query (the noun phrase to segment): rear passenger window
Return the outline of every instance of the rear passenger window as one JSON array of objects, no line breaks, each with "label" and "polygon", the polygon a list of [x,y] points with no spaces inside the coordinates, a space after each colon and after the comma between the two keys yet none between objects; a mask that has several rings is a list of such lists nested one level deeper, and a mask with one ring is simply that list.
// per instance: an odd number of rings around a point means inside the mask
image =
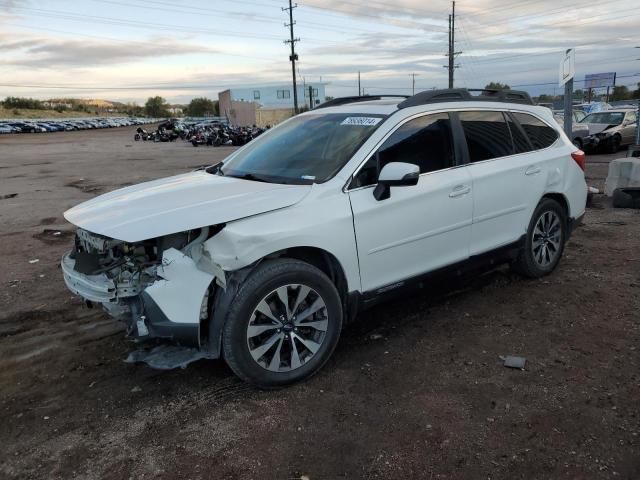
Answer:
[{"label": "rear passenger window", "polygon": [[513,149],[510,132],[502,112],[470,111],[459,113],[467,144],[471,163],[506,156],[513,154]]},{"label": "rear passenger window", "polygon": [[518,121],[529,138],[535,150],[546,148],[552,145],[558,139],[558,133],[551,127],[537,118],[531,115],[523,113],[513,113],[514,118]]},{"label": "rear passenger window", "polygon": [[514,145],[514,153],[518,154],[528,152],[532,150],[532,148],[527,138],[524,134],[520,127],[516,124],[508,114],[505,114]]},{"label": "rear passenger window", "polygon": [[449,114],[444,113],[427,115],[408,121],[396,130],[383,144],[378,151],[365,165],[360,171],[349,188],[354,188],[376,184],[380,170],[389,162],[402,162],[409,163],[419,166],[421,174],[435,171],[451,167],[454,163],[454,157]]}]

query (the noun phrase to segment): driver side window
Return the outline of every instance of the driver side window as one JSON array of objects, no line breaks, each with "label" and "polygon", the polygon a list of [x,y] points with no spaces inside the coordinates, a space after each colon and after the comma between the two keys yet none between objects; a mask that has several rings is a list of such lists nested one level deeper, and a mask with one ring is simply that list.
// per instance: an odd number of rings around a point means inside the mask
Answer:
[{"label": "driver side window", "polygon": [[351,183],[350,188],[357,188],[376,184],[379,173],[386,164],[392,162],[403,162],[418,165],[421,174],[449,168],[454,165],[454,158],[450,119],[448,113],[440,113],[420,117],[407,122],[397,129],[383,144],[378,150],[366,163]]}]

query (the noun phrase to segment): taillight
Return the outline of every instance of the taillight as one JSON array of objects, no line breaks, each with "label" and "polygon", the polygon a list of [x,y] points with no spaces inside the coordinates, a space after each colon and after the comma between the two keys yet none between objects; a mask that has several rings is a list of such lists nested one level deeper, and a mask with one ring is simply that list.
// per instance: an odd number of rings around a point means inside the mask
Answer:
[{"label": "taillight", "polygon": [[578,150],[570,154],[573,159],[584,172],[585,169],[586,157],[585,153],[582,150]]}]

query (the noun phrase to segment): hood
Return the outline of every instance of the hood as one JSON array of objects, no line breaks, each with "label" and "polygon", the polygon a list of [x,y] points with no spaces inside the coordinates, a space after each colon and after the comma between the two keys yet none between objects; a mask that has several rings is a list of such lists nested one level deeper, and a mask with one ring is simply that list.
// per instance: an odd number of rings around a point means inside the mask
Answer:
[{"label": "hood", "polygon": [[134,242],[207,226],[223,223],[289,206],[299,202],[311,189],[311,185],[290,185],[265,183],[215,175],[202,170],[131,186],[99,196],[66,211],[63,216],[73,224],[88,231],[127,242]]},{"label": "hood", "polygon": [[619,125],[615,125],[596,123],[587,123],[586,125],[588,126],[590,135],[595,135],[593,134],[599,133],[610,128],[613,128],[618,126]]}]

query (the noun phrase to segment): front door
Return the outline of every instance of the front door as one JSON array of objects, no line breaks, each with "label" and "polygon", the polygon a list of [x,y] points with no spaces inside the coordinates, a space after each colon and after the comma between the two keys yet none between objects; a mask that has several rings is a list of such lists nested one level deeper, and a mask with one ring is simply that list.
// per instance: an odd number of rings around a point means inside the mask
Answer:
[{"label": "front door", "polygon": [[[431,114],[409,120],[392,133],[356,176],[350,187],[349,196],[352,206],[362,285],[365,292],[391,286],[418,275],[468,258],[472,210],[471,178],[466,166],[456,166],[449,114]],[[404,162],[419,165],[421,174],[418,185],[392,188],[390,198],[378,201],[372,195],[379,171],[389,162]]]}]

